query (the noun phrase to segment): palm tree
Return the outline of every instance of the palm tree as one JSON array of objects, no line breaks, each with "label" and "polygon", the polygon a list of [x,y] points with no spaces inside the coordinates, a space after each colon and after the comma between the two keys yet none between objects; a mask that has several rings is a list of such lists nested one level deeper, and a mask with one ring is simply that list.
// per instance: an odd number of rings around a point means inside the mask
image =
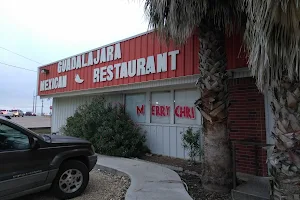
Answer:
[{"label": "palm tree", "polygon": [[293,200],[300,199],[300,106],[300,53],[299,49],[300,29],[300,5],[298,0],[293,1],[289,0],[271,1],[273,0],[257,1],[245,0],[241,6],[247,17],[247,21],[244,38],[244,42],[248,50],[249,60],[249,66],[253,74],[256,78],[258,87],[262,92],[266,89],[270,90],[274,96],[271,105],[275,118],[274,131],[275,145],[273,149],[272,154],[268,159],[272,167],[270,171],[273,178],[272,193],[275,200],[284,199]]},{"label": "palm tree", "polygon": [[[228,94],[226,68],[227,64],[225,50],[224,24],[232,25],[233,19],[241,19],[238,12],[232,2],[226,2],[216,5],[217,1],[209,0],[204,1],[190,0],[146,0],[145,5],[145,9],[150,21],[150,25],[158,30],[165,40],[173,39],[178,44],[184,43],[194,32],[197,27],[198,31],[200,47],[199,57],[200,63],[199,67],[200,75],[197,84],[201,90],[201,97],[195,103],[204,118],[203,124],[204,136],[204,168],[202,176],[202,182],[205,189],[222,192],[230,190],[232,183],[232,170],[229,138],[227,132],[227,122]],[[228,32],[232,31],[234,26],[228,26],[226,30]],[[237,20],[235,24],[239,24]]]},{"label": "palm tree", "polygon": [[196,101],[196,105],[204,118],[204,165],[203,184],[206,189],[217,191],[223,191],[228,189],[231,183],[231,160],[228,141],[226,122],[228,104],[227,99],[228,92],[227,88],[226,61],[224,43],[224,33],[230,34],[234,31],[244,30],[244,44],[248,51],[249,61],[249,67],[256,79],[258,88],[263,92],[268,89],[273,92],[273,98],[272,106],[275,117],[275,130],[274,137],[276,141],[272,156],[268,159],[272,166],[272,174],[274,178],[273,195],[275,199],[299,199],[300,187],[300,152],[299,148],[300,132],[300,53],[299,49],[300,31],[300,0],[282,0],[229,0],[225,1],[209,0],[145,0],[145,11],[149,18],[149,24],[154,28],[167,40],[172,39],[179,44],[184,43],[197,28],[199,32],[200,50],[199,54],[200,62],[199,68],[200,74],[198,84],[202,91],[202,97]]}]

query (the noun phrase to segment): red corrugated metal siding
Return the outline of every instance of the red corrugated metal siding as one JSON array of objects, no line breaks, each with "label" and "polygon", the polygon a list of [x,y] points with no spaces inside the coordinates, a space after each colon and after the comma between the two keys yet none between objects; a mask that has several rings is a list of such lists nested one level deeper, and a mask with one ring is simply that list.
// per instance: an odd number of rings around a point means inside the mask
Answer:
[{"label": "red corrugated metal siding", "polygon": [[[197,36],[193,36],[189,38],[186,44],[180,47],[176,47],[171,42],[168,46],[159,41],[154,32],[152,32],[124,41],[120,42],[121,48],[122,58],[117,60],[103,63],[69,71],[68,72],[58,73],[57,68],[58,62],[40,68],[49,70],[49,75],[39,73],[38,89],[40,86],[40,81],[45,80],[59,76],[67,75],[67,88],[62,88],[44,91],[39,91],[40,96],[66,92],[83,90],[113,86],[156,80],[178,77],[191,75],[199,73],[198,67],[199,63],[198,53],[199,51],[199,42]],[[114,79],[111,81],[93,83],[93,70],[97,68],[136,59],[143,57],[147,59],[147,57],[153,55],[156,63],[156,55],[160,53],[172,51],[174,50],[179,50],[180,52],[177,56],[177,67],[175,71],[170,70],[170,65],[171,59],[168,55],[168,68],[167,72],[164,72],[152,74],[137,76],[120,79]],[[82,84],[77,84],[74,80],[76,74],[79,74],[81,78],[85,80]],[[94,50],[92,55],[96,56],[97,50]],[[85,60],[87,61],[88,57],[86,53]]]},{"label": "red corrugated metal siding", "polygon": [[247,62],[246,55],[245,53],[241,47],[242,43],[242,36],[240,35],[234,35],[226,39],[226,45],[227,63],[227,69],[233,69],[247,67]]}]

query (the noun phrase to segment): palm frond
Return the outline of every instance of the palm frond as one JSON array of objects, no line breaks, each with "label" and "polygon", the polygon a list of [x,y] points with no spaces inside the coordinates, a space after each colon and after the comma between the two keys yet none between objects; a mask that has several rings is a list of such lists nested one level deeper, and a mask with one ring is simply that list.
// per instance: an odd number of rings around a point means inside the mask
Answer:
[{"label": "palm frond", "polygon": [[240,1],[238,0],[228,0],[224,1],[220,0],[210,0],[209,3],[209,11],[206,16],[206,20],[216,26],[216,29],[219,30],[223,31],[227,36],[229,36],[233,33],[239,33],[244,29],[244,25],[246,22],[246,18],[240,6]]},{"label": "palm frond", "polygon": [[273,81],[280,82],[284,76],[288,75],[290,81],[299,80],[300,74],[300,53],[299,49],[300,33],[300,28],[299,24],[300,20],[300,7],[299,0],[263,0],[243,0],[240,5],[247,15],[248,19],[244,36],[244,41],[248,50],[249,58],[249,66],[252,72],[252,75],[256,77],[258,87],[262,92],[265,87],[271,86],[271,82]]},{"label": "palm frond", "polygon": [[149,19],[149,23],[150,27],[157,29],[166,40],[172,38],[175,42],[182,43],[191,35],[194,30],[200,23],[203,18],[206,14],[207,10],[207,6],[208,0],[199,1],[197,0],[184,0],[186,1],[178,0],[145,0],[145,12]]},{"label": "palm frond", "polygon": [[167,40],[170,39],[174,40],[178,44],[184,43],[188,37],[190,37],[193,32],[196,28],[200,27],[203,22],[215,25],[216,29],[225,30],[230,34],[236,27],[240,27],[242,23],[241,24],[242,14],[236,8],[236,1],[234,0],[223,1],[217,0],[145,0],[145,12],[149,20],[149,26],[157,30],[163,38]]}]

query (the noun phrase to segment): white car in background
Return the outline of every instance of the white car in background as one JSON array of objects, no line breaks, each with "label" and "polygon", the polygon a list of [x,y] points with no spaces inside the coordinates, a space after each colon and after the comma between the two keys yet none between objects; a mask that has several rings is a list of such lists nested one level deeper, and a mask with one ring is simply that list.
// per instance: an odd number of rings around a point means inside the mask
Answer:
[{"label": "white car in background", "polygon": [[0,111],[2,114],[2,115],[11,116],[9,117],[14,117],[14,113],[8,110],[3,109],[1,110]]},{"label": "white car in background", "polygon": [[13,117],[24,117],[24,112],[22,110],[16,109],[11,110],[9,111],[13,113]]},{"label": "white car in background", "polygon": [[0,117],[4,117],[8,119],[11,119],[11,116],[7,114],[4,114],[4,112],[0,111]]}]

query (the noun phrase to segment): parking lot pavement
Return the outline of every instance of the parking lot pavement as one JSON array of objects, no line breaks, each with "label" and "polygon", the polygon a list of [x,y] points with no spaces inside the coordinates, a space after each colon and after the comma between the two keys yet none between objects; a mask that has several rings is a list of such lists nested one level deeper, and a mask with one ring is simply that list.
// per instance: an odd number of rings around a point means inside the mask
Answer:
[{"label": "parking lot pavement", "polygon": [[[84,193],[80,196],[73,199],[74,200],[124,200],[125,194],[130,184],[130,180],[128,177],[113,175],[109,173],[97,170],[92,170],[90,173],[90,179],[89,184],[86,189]],[[13,200],[58,200],[48,191],[45,192],[29,195],[25,197],[21,197]]]},{"label": "parking lot pavement", "polygon": [[51,117],[37,116],[25,116],[23,117],[15,117],[11,118],[11,121],[15,122],[27,128],[36,128],[47,127],[51,127]]}]

